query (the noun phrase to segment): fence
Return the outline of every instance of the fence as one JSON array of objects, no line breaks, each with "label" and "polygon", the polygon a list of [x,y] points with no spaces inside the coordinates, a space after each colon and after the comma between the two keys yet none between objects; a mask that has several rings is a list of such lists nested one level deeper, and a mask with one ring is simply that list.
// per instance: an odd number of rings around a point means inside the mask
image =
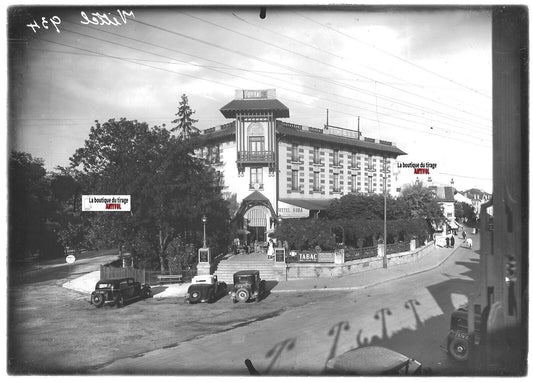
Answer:
[{"label": "fence", "polygon": [[375,257],[378,255],[377,246],[370,246],[372,247],[352,248],[346,248],[345,251],[345,262],[350,261]]},{"label": "fence", "polygon": [[386,249],[386,254],[393,254],[408,251],[410,250],[410,243],[408,242],[400,242],[392,244],[387,244]]},{"label": "fence", "polygon": [[131,267],[120,268],[100,265],[100,279],[128,278],[129,277],[133,278],[137,281],[142,283],[146,283],[146,274],[144,269],[138,269]]}]

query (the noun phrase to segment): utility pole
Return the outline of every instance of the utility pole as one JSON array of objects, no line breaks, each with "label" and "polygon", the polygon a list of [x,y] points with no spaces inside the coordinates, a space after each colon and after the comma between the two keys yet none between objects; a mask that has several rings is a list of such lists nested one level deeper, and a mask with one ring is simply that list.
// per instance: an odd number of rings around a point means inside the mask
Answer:
[{"label": "utility pole", "polygon": [[387,242],[386,244],[387,236],[387,161],[385,157],[384,162],[384,245],[383,264],[383,268],[387,269]]}]

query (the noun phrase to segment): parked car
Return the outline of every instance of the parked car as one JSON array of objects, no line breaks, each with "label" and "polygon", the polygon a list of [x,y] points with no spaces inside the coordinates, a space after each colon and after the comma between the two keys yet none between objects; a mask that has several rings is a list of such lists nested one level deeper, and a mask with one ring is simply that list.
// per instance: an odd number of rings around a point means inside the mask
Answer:
[{"label": "parked car", "polygon": [[228,288],[225,282],[219,282],[216,275],[193,276],[192,283],[189,287],[185,298],[185,302],[190,303],[206,302],[210,303],[215,301],[222,296],[227,296]]},{"label": "parked car", "polygon": [[358,348],[351,350],[329,360],[326,365],[325,373],[335,375],[354,375],[363,376],[380,375],[384,376],[393,375],[408,375],[419,374],[422,372],[421,363],[400,353],[383,347],[375,346],[367,346]]},{"label": "parked car", "polygon": [[235,304],[239,301],[244,302],[251,300],[254,300],[258,303],[265,293],[266,292],[265,281],[260,279],[260,274],[258,270],[242,270],[233,274],[233,288],[231,294],[232,299]]},{"label": "parked car", "polygon": [[450,329],[447,338],[447,349],[450,356],[455,360],[463,362],[468,360],[471,355],[472,347],[479,345],[480,341],[481,325],[481,307],[478,305],[474,305],[474,336],[468,335],[468,311],[467,306],[462,306],[451,313]]},{"label": "parked car", "polygon": [[137,282],[132,278],[121,278],[101,280],[96,283],[95,289],[91,294],[91,303],[97,307],[102,307],[107,302],[113,302],[118,307],[122,307],[125,302],[141,298],[147,298],[152,296],[151,287],[148,285]]}]

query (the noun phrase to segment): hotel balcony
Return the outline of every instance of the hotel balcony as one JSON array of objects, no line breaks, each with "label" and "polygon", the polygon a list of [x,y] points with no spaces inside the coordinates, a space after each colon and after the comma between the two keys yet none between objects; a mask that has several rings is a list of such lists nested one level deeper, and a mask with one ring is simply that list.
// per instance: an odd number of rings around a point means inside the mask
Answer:
[{"label": "hotel balcony", "polygon": [[268,164],[274,162],[275,159],[273,151],[238,151],[237,161],[238,163],[247,164]]},{"label": "hotel balcony", "polygon": [[237,151],[237,166],[240,173],[244,172],[244,168],[247,166],[268,166],[270,174],[275,172],[275,153],[272,151]]}]

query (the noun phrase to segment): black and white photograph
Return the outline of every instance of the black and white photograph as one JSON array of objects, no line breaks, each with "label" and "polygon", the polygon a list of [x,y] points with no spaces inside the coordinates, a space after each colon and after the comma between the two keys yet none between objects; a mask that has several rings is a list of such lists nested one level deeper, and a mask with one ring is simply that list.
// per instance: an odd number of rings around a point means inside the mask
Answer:
[{"label": "black and white photograph", "polygon": [[6,108],[6,208],[7,212],[6,373],[10,376],[247,376],[272,377],[412,376],[433,377],[526,376],[528,367],[529,107],[529,11],[526,5],[322,4],[86,5],[42,4],[6,6],[7,103]]}]

